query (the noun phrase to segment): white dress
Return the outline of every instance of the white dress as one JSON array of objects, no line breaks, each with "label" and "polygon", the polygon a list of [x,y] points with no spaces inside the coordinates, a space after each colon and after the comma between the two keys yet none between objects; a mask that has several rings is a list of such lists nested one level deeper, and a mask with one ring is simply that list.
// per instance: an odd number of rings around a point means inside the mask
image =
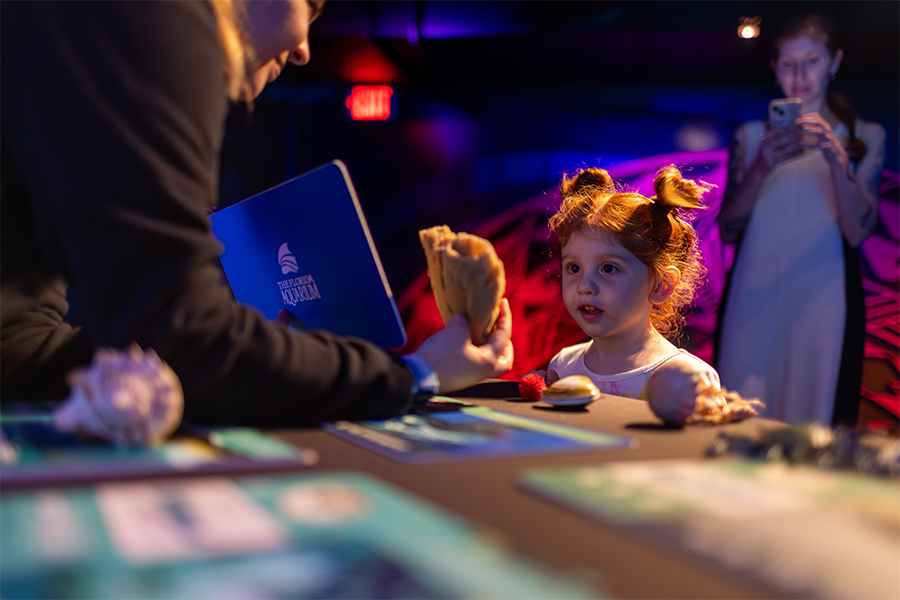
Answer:
[{"label": "white dress", "polygon": [[[845,273],[842,235],[837,223],[837,213],[829,166],[818,148],[776,166],[763,181],[756,204],[746,226],[731,275],[720,334],[718,369],[724,388],[738,391],[742,396],[759,398],[768,406],[760,415],[793,423],[831,423],[846,320]],[[746,123],[746,166],[752,165],[759,150],[763,122]],[[845,145],[849,134],[843,122],[834,131],[838,139]]]}]

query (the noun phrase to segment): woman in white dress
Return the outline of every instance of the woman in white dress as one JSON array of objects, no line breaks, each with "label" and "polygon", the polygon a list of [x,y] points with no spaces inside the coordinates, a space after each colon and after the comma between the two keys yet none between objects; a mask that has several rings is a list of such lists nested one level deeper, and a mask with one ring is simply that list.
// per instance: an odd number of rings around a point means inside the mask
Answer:
[{"label": "woman in white dress", "polygon": [[775,128],[761,121],[747,122],[734,132],[729,167],[729,177],[719,221],[724,241],[738,241],[738,249],[727,289],[719,336],[717,364],[723,386],[763,400],[767,406],[764,416],[790,422],[855,423],[858,411],[864,329],[861,282],[855,249],[869,236],[876,222],[880,180],[884,156],[885,132],[879,124],[857,120],[846,103],[828,93],[828,85],[837,75],[844,52],[837,47],[829,19],[816,15],[798,19],[777,36],[772,66],[784,96],[802,99],[802,115],[787,127]]}]

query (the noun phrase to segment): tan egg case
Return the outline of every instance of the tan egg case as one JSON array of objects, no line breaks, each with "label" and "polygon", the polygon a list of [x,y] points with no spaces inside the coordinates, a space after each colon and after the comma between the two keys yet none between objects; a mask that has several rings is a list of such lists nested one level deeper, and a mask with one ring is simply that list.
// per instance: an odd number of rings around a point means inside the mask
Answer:
[{"label": "tan egg case", "polygon": [[475,344],[482,344],[492,330],[498,317],[500,302],[505,292],[505,274],[503,265],[489,241],[467,233],[455,233],[447,225],[441,225],[419,231],[419,238],[425,252],[431,285],[440,314],[445,323],[456,313],[464,313],[471,323],[472,339]]}]

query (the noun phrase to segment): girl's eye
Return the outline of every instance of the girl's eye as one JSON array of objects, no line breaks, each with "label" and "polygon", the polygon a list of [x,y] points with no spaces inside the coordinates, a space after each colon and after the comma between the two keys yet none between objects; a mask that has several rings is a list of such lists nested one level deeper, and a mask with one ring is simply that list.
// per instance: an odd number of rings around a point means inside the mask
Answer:
[{"label": "girl's eye", "polygon": [[788,70],[792,69],[794,65],[793,61],[785,60],[778,62],[777,66],[779,70]]},{"label": "girl's eye", "polygon": [[579,265],[574,263],[570,263],[570,264],[566,266],[565,271],[571,274],[575,274],[579,273],[581,269]]},{"label": "girl's eye", "polygon": [[609,264],[604,264],[600,269],[603,273],[607,274],[611,274],[617,272],[618,270],[616,266]]}]

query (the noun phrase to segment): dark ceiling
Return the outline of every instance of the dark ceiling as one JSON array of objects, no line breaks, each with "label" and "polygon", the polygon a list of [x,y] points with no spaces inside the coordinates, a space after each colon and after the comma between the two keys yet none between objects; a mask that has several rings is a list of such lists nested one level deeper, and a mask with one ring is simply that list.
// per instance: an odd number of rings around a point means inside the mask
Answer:
[{"label": "dark ceiling", "polygon": [[[316,80],[405,83],[420,85],[454,82],[462,84],[557,83],[568,81],[633,83],[667,78],[672,82],[736,83],[772,80],[767,58],[773,27],[794,14],[814,10],[832,17],[838,26],[845,54],[843,75],[857,81],[897,80],[900,69],[900,1],[779,2],[775,1],[571,1],[561,0],[499,1],[404,0],[376,1],[328,0],[322,17],[314,24],[311,35],[313,61],[304,69],[287,70],[285,83]],[[761,17],[762,34],[758,39],[742,40],[736,34],[740,17]]]}]

